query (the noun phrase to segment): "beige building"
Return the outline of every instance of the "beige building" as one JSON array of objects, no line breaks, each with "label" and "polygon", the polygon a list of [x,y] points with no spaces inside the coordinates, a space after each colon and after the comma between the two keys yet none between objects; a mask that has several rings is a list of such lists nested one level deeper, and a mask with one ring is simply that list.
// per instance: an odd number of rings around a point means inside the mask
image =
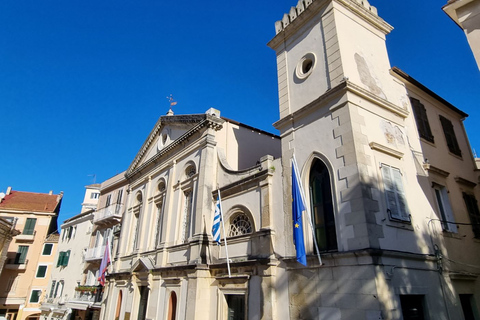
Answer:
[{"label": "beige building", "polygon": [[98,190],[99,194],[97,208],[93,214],[91,232],[85,242],[88,246],[85,250],[84,261],[82,265],[82,280],[76,290],[76,294],[69,304],[72,310],[71,320],[86,319],[99,319],[102,302],[103,288],[100,284],[98,279],[101,274],[100,266],[108,245],[111,254],[117,248],[118,238],[120,231],[120,223],[125,211],[125,203],[127,191],[127,181],[123,172],[107,180],[98,185]]},{"label": "beige building", "polygon": [[460,28],[464,30],[466,36],[479,68],[480,70],[480,0],[449,0],[447,4],[442,8],[448,15]]},{"label": "beige building", "polygon": [[[480,213],[477,203],[479,176],[463,124],[466,114],[400,70],[390,66],[384,39],[392,29],[366,0],[301,0],[275,24],[276,34],[268,44],[277,54],[280,119],[273,125],[281,132],[279,137],[222,117],[219,110],[211,109],[204,114],[161,116],[126,172],[127,195],[119,240],[107,278],[100,319],[138,320],[153,319],[330,319],[405,319],[479,319]],[[303,225],[307,266],[297,263],[293,241],[291,161],[294,155],[297,161],[308,207],[298,225]],[[228,250],[224,240],[219,246],[214,242],[211,233],[216,200],[221,195]],[[315,248],[322,254],[320,263]]]},{"label": "beige building", "polygon": [[[20,232],[15,229],[15,224],[12,218],[8,220],[4,218],[0,218],[0,272],[0,276],[7,259],[8,249],[12,240],[14,236],[18,235]],[[0,193],[0,203],[5,195],[4,193]]]},{"label": "beige building", "polygon": [[51,192],[49,194],[15,191],[8,187],[5,197],[0,202],[0,217],[15,221],[15,226],[21,233],[14,237],[8,249],[7,258],[0,280],[0,319],[15,319],[19,320],[28,319],[40,319],[40,304],[45,297],[49,276],[54,264],[54,257],[58,240],[57,227],[57,219],[63,194],[55,195]]},{"label": "beige building", "polygon": [[86,288],[82,285],[84,282],[84,268],[85,258],[92,233],[94,213],[99,199],[100,188],[100,184],[85,185],[85,194],[82,206],[81,213],[64,221],[60,227],[61,231],[59,238],[58,250],[54,260],[55,264],[52,271],[47,289],[46,297],[43,301],[41,306],[42,314],[41,312],[42,320],[59,319],[75,319],[75,309],[85,310],[91,305],[95,295],[92,288]]}]

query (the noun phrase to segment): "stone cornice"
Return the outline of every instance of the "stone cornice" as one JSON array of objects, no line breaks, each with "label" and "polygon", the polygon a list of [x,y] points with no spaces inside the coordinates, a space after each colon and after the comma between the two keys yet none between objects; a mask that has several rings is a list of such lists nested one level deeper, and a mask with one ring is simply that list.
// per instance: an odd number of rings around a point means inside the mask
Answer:
[{"label": "stone cornice", "polygon": [[457,183],[462,184],[468,187],[473,188],[477,185],[477,184],[471,181],[458,176],[457,176],[454,178]]},{"label": "stone cornice", "polygon": [[449,176],[450,173],[432,165],[428,163],[424,163],[423,166],[424,169],[430,173],[432,173],[445,177],[445,178]]},{"label": "stone cornice", "polygon": [[[290,114],[274,123],[274,127],[280,130],[281,128],[290,123],[295,119],[301,118],[305,115],[316,109],[321,102],[324,106],[328,102],[338,97],[338,96],[349,92],[359,96],[392,113],[404,119],[409,115],[408,110],[400,107],[380,97],[357,85],[347,80],[343,81],[335,87],[330,89],[313,101],[291,114]],[[348,100],[334,107],[337,108],[351,101]]]},{"label": "stone cornice", "polygon": [[[204,128],[211,128],[217,131],[221,129],[224,120],[214,116],[208,115],[200,115],[205,119],[186,132],[176,140],[166,146],[150,159],[141,165],[137,167],[138,164],[147,151],[157,134],[164,124],[159,121],[147,140],[144,144],[125,174],[125,178],[129,179],[136,174],[168,153],[183,145],[190,137]],[[179,116],[165,116],[160,118],[162,119],[168,117],[181,117]],[[195,123],[194,121],[190,122],[185,121],[179,121],[183,123]],[[179,123],[176,121],[166,121],[172,123]],[[184,119],[188,117],[180,116]]]}]

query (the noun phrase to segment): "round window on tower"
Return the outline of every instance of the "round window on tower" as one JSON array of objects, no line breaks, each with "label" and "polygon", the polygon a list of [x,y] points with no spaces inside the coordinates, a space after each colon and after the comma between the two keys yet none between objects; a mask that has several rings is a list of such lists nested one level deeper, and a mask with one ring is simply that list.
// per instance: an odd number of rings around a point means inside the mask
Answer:
[{"label": "round window on tower", "polygon": [[316,56],[312,53],[307,53],[301,58],[297,64],[296,68],[295,73],[298,78],[302,80],[306,79],[312,72],[315,66],[316,60]]}]

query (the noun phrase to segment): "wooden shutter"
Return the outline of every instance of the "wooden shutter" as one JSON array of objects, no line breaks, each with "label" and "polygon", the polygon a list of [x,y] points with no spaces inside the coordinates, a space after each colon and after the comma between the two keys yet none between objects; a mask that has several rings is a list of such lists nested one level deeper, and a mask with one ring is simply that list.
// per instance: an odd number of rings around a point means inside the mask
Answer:
[{"label": "wooden shutter", "polygon": [[423,104],[420,103],[420,101],[414,98],[410,98],[410,99],[414,113],[414,116],[416,121],[417,127],[420,137],[424,139],[433,143],[434,139],[429,123],[426,111],[426,109]]},{"label": "wooden shutter", "polygon": [[454,128],[452,122],[444,117],[440,115],[440,119],[448,147],[450,152],[456,155],[461,156],[461,151],[458,144],[454,130]]},{"label": "wooden shutter", "polygon": [[479,210],[477,201],[473,195],[470,195],[466,193],[463,193],[463,197],[469,214],[472,225],[472,229],[474,233],[475,238],[480,238],[480,212]]},{"label": "wooden shutter", "polygon": [[381,168],[384,185],[384,190],[387,203],[387,209],[389,213],[391,218],[395,219],[404,220],[409,220],[409,216],[407,204],[404,190],[403,186],[402,177],[399,169],[393,168],[387,165],[382,164]]}]

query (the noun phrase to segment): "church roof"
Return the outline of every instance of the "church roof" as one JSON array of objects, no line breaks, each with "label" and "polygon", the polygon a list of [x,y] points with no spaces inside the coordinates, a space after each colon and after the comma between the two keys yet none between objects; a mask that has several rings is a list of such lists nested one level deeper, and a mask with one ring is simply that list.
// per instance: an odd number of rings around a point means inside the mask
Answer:
[{"label": "church roof", "polygon": [[7,210],[28,211],[33,212],[47,212],[51,213],[58,212],[61,201],[63,195],[62,193],[58,195],[41,193],[37,193],[18,191],[14,191],[12,190],[6,195],[0,201],[0,210],[4,209]]}]

